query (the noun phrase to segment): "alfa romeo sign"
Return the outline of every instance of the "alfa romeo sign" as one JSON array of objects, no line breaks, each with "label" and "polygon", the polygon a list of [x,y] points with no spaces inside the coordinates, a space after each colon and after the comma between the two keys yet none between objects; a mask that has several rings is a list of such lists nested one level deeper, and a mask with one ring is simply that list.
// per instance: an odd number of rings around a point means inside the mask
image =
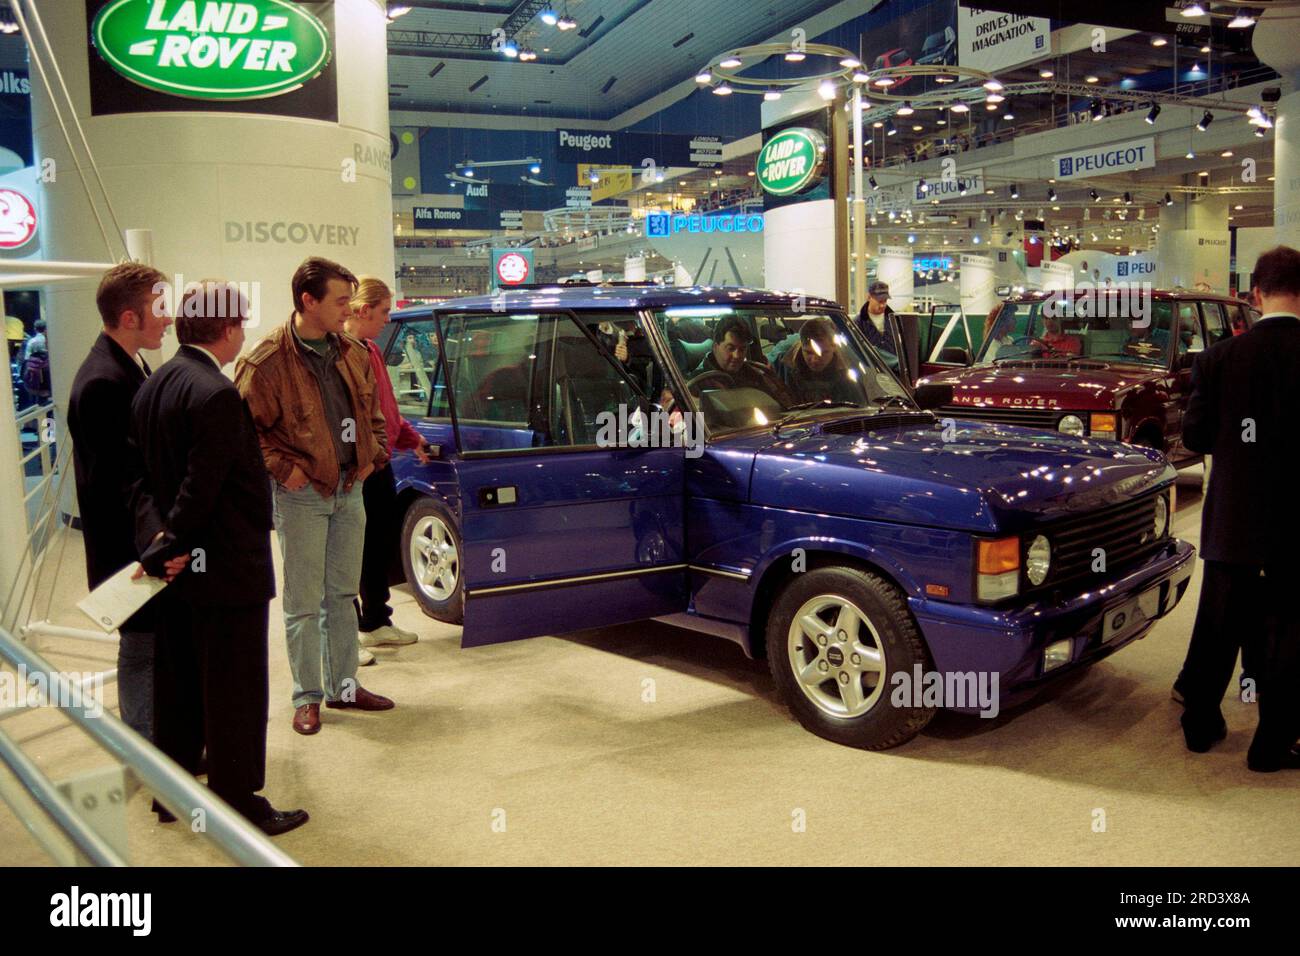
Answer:
[{"label": "alfa romeo sign", "polygon": [[756,175],[762,188],[773,196],[788,196],[800,192],[812,183],[821,172],[825,157],[826,149],[824,137],[815,130],[796,126],[777,133],[760,150],[756,165]]},{"label": "alfa romeo sign", "polygon": [[497,280],[500,285],[518,285],[526,282],[531,270],[529,260],[525,255],[515,252],[507,252],[499,256],[496,263]]},{"label": "alfa romeo sign", "polygon": [[276,96],[300,87],[323,71],[330,58],[330,37],[324,25],[313,15],[289,0],[114,0],[102,8],[91,25],[92,42],[101,57],[122,76],[145,87],[176,96],[207,100],[243,100]]},{"label": "alfa romeo sign", "polygon": [[9,189],[0,189],[0,249],[8,250],[20,248],[32,240],[37,230],[37,218],[35,206],[27,196],[17,190]]}]

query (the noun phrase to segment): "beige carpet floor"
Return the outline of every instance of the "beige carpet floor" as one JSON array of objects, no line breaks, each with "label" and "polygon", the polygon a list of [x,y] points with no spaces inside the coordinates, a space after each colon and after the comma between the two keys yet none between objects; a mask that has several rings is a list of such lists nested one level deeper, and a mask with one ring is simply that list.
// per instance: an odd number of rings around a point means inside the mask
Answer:
[{"label": "beige carpet floor", "polygon": [[[417,646],[378,650],[379,664],[361,671],[363,685],[397,700],[397,710],[382,715],[323,713],[323,731],[311,739],[291,732],[290,680],[278,602],[272,607],[268,796],[276,806],[309,808],[313,821],[276,844],[307,865],[575,864],[1272,865],[1300,863],[1300,773],[1252,774],[1243,762],[1256,719],[1253,706],[1225,700],[1229,737],[1207,756],[1186,752],[1168,690],[1184,655],[1199,587],[1199,569],[1187,599],[1147,637],[1034,702],[992,720],[943,714],[913,743],[889,753],[865,753],[824,742],[800,729],[776,699],[770,675],[729,643],[652,623],[461,651],[458,630],[424,618],[408,594],[397,592],[395,621],[422,636]],[[5,721],[4,727],[57,779],[108,760],[58,714],[38,712]],[[220,855],[177,825],[159,826],[142,791],[129,803],[131,856],[139,865],[220,864]],[[0,804],[0,864],[32,866],[47,859],[8,809]],[[54,662],[78,670],[109,665],[112,650],[53,639],[43,650]],[[1199,528],[1198,468],[1184,476],[1174,531],[1195,543]],[[70,607],[82,579],[78,541],[68,551],[57,606]],[[76,610],[55,617],[73,624]]]}]

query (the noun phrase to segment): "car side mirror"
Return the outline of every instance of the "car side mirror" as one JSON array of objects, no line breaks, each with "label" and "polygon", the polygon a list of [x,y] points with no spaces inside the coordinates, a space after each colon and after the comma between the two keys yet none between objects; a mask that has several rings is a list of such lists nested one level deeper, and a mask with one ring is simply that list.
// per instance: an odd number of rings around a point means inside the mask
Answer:
[{"label": "car side mirror", "polygon": [[968,366],[972,363],[969,351],[962,347],[946,347],[941,349],[937,361],[941,364],[956,364],[964,366]]},{"label": "car side mirror", "polygon": [[953,386],[949,385],[927,383],[917,386],[914,396],[914,400],[921,409],[932,409],[951,404],[954,394]]}]

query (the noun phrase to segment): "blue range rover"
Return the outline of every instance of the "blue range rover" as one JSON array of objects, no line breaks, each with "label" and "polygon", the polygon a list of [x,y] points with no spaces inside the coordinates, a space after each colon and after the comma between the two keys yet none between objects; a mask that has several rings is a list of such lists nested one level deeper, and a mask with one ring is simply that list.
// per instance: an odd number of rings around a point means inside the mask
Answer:
[{"label": "blue range rover", "polygon": [[1112,442],[938,417],[930,411],[952,398],[945,386],[923,386],[913,398],[833,302],[749,289],[589,286],[540,288],[395,312],[380,341],[401,409],[442,454],[427,466],[404,454],[395,463],[402,508],[401,554],[407,580],[426,614],[462,626],[465,647],[653,618],[731,640],[768,663],[784,700],[806,729],[833,741],[873,750],[896,746],[916,735],[940,707],[987,714],[972,688],[988,685],[1003,707],[1145,635],[1183,597],[1192,573],[1193,547],[1170,536],[1174,471],[1157,452]]}]

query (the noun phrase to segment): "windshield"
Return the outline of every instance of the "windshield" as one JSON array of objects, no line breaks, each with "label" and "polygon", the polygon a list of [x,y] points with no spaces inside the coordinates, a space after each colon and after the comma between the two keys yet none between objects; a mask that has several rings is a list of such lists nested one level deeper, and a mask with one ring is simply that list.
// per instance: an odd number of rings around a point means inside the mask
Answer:
[{"label": "windshield", "polygon": [[[1043,313],[1043,302],[1006,302],[986,321],[986,336],[975,364],[987,364],[1009,360],[1071,359],[1079,358],[1167,367],[1172,313],[1169,301],[1150,301],[1149,317],[1062,315],[1054,318]],[[1121,311],[1117,309],[1097,309],[1109,313]]]},{"label": "windshield", "polygon": [[831,411],[855,408],[875,411],[884,408],[914,410],[916,406],[876,352],[863,344],[842,312],[797,312],[788,308],[713,305],[668,308],[655,313],[655,320],[667,341],[674,361],[688,385],[692,401],[713,433],[816,417]]}]

